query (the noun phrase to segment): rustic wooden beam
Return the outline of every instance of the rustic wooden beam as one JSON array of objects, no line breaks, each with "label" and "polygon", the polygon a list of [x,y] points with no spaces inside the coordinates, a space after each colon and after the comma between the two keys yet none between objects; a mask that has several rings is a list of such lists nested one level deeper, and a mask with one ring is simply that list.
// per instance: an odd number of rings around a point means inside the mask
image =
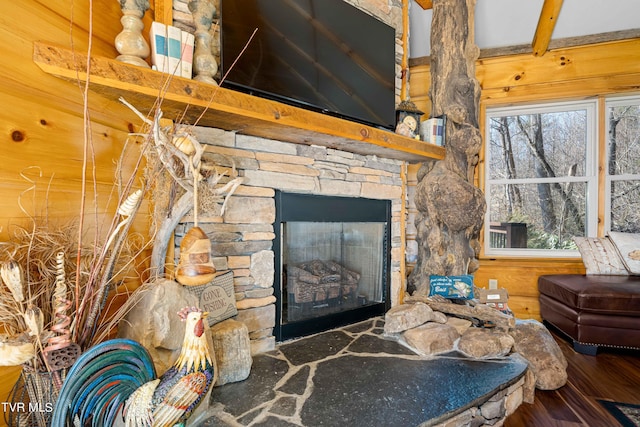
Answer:
[{"label": "rustic wooden beam", "polygon": [[409,17],[409,4],[408,0],[402,0],[402,50],[403,48],[401,63],[401,86],[400,97],[401,101],[405,101],[407,99],[408,67],[408,39]]},{"label": "rustic wooden beam", "polygon": [[432,9],[433,5],[433,4],[432,0],[415,0],[417,4],[421,6],[422,8],[426,10],[428,9]]},{"label": "rustic wooden beam", "polygon": [[640,38],[612,43],[604,43],[549,51],[544,57],[534,57],[530,55],[517,55],[483,59],[478,62],[477,74],[482,86],[482,99],[485,105],[503,104],[509,102],[524,102],[572,97],[589,96],[628,91],[637,91],[639,86],[640,64],[637,60],[637,53],[640,49]]},{"label": "rustic wooden beam", "polygon": [[49,74],[74,82],[89,80],[91,91],[114,101],[123,97],[143,113],[153,115],[159,101],[165,117],[185,123],[234,131],[240,133],[299,144],[324,146],[349,152],[414,162],[444,158],[444,148],[400,135],[388,130],[373,127],[224,88],[131,65],[103,57],[91,57],[91,75],[86,74],[86,56],[61,47],[35,41],[33,58],[36,65]]},{"label": "rustic wooden beam", "polygon": [[559,13],[563,3],[563,0],[545,0],[541,12],[534,37],[532,43],[532,47],[534,56],[541,56],[545,54],[549,45],[553,31],[555,27]]}]

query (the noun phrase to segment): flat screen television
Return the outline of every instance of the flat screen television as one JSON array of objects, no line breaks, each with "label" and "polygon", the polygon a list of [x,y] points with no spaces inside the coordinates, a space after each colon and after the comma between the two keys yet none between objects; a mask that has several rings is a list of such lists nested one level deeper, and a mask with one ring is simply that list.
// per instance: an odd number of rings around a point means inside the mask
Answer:
[{"label": "flat screen television", "polygon": [[[226,76],[223,86],[381,128],[393,129],[395,125],[395,29],[343,0],[221,0],[220,12],[221,32],[221,74]],[[257,31],[251,42],[246,44],[257,27]]]}]

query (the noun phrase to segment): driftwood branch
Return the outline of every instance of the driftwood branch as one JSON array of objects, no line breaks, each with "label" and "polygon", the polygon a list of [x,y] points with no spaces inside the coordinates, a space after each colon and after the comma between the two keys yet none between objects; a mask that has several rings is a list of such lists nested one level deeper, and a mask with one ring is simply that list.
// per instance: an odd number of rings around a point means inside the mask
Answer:
[{"label": "driftwood branch", "polygon": [[176,227],[184,216],[193,208],[193,193],[189,192],[185,192],[172,207],[171,211],[159,227],[156,233],[154,241],[150,264],[151,272],[151,277],[159,278],[163,276],[165,269],[165,262],[168,245],[172,235]]},{"label": "driftwood branch", "polygon": [[[162,167],[169,175],[184,191],[176,203],[172,205],[170,211],[162,219],[156,231],[150,263],[150,270],[151,278],[158,278],[163,277],[168,246],[175,229],[181,220],[193,209],[195,221],[197,226],[198,204],[198,186],[204,180],[200,170],[204,167],[215,172],[206,182],[207,186],[215,187],[225,175],[217,173],[216,169],[202,164],[202,158],[205,148],[190,132],[190,126],[176,124],[173,129],[161,127],[162,111],[158,108],[153,119],[147,118],[132,105],[120,97],[121,102],[129,108],[149,127],[148,134],[153,143],[152,147]],[[213,194],[221,196],[225,194],[221,210],[221,216],[226,208],[228,199],[242,182],[242,177],[236,177],[224,185],[213,190]],[[231,169],[235,175],[235,163]]]},{"label": "driftwood branch", "polygon": [[409,279],[408,291],[428,296],[429,275],[454,275],[471,274],[479,268],[479,237],[486,208],[485,198],[481,190],[475,186],[474,178],[482,143],[482,138],[478,124],[480,85],[475,76],[475,65],[479,51],[473,40],[473,25],[475,0],[433,0],[433,17],[431,29],[431,84],[432,116],[446,116],[446,154],[444,160],[425,162],[419,170],[414,200],[418,211],[416,219],[418,250],[418,261]]},{"label": "driftwood branch", "polygon": [[477,304],[474,306],[456,304],[446,301],[438,301],[434,298],[422,296],[411,296],[404,299],[408,303],[421,302],[430,306],[434,311],[438,311],[451,316],[459,317],[471,320],[475,319],[485,326],[489,324],[494,327],[506,330],[515,327],[515,318],[511,316],[504,314],[497,310],[485,304]]}]

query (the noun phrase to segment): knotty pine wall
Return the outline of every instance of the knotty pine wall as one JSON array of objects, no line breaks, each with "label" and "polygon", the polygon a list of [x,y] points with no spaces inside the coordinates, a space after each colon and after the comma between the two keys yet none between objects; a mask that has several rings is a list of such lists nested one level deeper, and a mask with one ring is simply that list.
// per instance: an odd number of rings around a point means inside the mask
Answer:
[{"label": "knotty pine wall", "polygon": [[[3,3],[0,27],[0,43],[3,47],[3,64],[0,70],[0,117],[2,153],[0,160],[0,241],[5,241],[15,225],[29,226],[29,216],[46,217],[51,221],[78,219],[81,193],[84,129],[82,88],[76,83],[63,81],[42,72],[32,61],[32,44],[38,39],[86,53],[89,46],[89,32],[93,32],[91,54],[112,57],[118,56],[112,42],[121,29],[119,1],[113,0],[93,0],[93,16],[90,20],[89,2],[74,0],[22,0]],[[116,161],[123,149],[123,145],[128,133],[139,125],[139,121],[126,107],[91,93],[88,99],[88,109],[95,162],[90,162],[88,170],[89,191],[87,195],[87,228],[92,229],[106,218],[110,219],[115,207],[108,200],[113,188]],[[9,392],[17,377],[18,369],[0,367],[0,402],[7,402]],[[145,214],[134,228],[145,232],[148,226]],[[126,169],[130,170],[138,151],[133,146]],[[33,185],[20,175],[36,182],[37,192],[26,191]],[[98,196],[95,208],[92,173],[95,175],[95,186]],[[27,212],[23,212],[19,205],[20,197]],[[4,425],[4,417],[0,417],[0,425]],[[144,19],[150,20],[151,10]]]},{"label": "knotty pine wall", "polygon": [[[477,61],[476,75],[482,89],[481,95],[480,124],[484,125],[484,113],[487,107],[548,100],[576,99],[614,94],[630,94],[640,92],[640,38],[551,50],[541,57],[535,57],[531,54],[523,54],[481,59]],[[481,255],[481,268],[475,274],[476,285],[487,288],[489,278],[498,280],[499,286],[507,289],[510,297],[509,305],[517,317],[540,319],[537,285],[537,278],[542,274],[585,273],[581,258],[571,259],[491,258]],[[410,96],[420,109],[428,113],[431,109],[428,94],[430,83],[428,57],[414,60],[410,68]],[[408,175],[408,186],[417,184],[416,174],[419,165],[410,165]],[[483,189],[484,164],[481,158],[475,183]],[[600,205],[599,234],[603,234],[604,208]],[[604,125],[600,123],[600,143],[604,144]],[[416,207],[409,203],[409,212]]]}]

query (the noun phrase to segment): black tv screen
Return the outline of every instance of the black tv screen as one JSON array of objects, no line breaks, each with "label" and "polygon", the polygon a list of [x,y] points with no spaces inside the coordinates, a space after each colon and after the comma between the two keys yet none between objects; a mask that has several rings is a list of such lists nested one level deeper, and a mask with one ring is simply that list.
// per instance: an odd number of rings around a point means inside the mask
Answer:
[{"label": "black tv screen", "polygon": [[[393,129],[395,124],[395,29],[342,0],[222,0],[220,13],[221,29],[221,74],[227,76],[221,86],[239,90],[378,127]],[[251,42],[246,44],[257,27],[257,32]]]}]

